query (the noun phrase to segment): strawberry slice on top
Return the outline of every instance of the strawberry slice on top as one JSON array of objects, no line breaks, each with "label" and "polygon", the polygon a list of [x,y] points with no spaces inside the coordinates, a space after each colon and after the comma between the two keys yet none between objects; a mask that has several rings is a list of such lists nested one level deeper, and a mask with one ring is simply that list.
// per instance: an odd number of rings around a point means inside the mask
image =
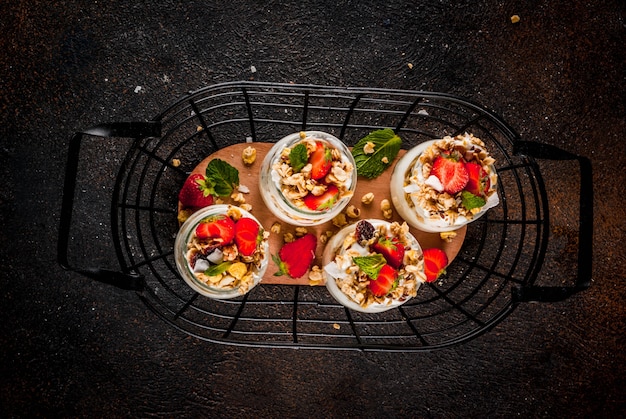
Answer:
[{"label": "strawberry slice on top", "polygon": [[467,184],[464,189],[476,196],[484,197],[489,189],[490,187],[490,181],[488,173],[484,169],[481,165],[473,162],[468,162],[465,166],[468,172],[468,180]]},{"label": "strawberry slice on top", "polygon": [[434,160],[431,171],[430,173],[438,178],[446,192],[453,195],[463,190],[466,186],[469,179],[469,175],[465,163],[460,155],[456,152],[450,153],[442,153]]},{"label": "strawberry slice on top", "polygon": [[371,249],[377,253],[381,254],[389,265],[396,269],[402,265],[404,257],[405,250],[404,246],[397,237],[390,238],[386,237],[380,237],[376,242],[371,245]]},{"label": "strawberry slice on top", "polygon": [[204,219],[199,223],[195,230],[196,236],[200,239],[214,239],[220,242],[220,245],[226,245],[232,242],[235,236],[235,223],[229,216],[221,214],[215,216],[211,216]]},{"label": "strawberry slice on top", "polygon": [[329,184],[325,192],[318,196],[308,193],[303,199],[304,204],[310,209],[316,211],[323,211],[328,210],[332,208],[336,202],[339,196],[339,190],[335,185]]},{"label": "strawberry slice on top", "polygon": [[311,173],[311,179],[318,180],[324,178],[328,173],[332,166],[332,150],[323,143],[318,141],[316,144],[316,148],[311,154],[309,158],[309,162],[312,166]]},{"label": "strawberry slice on top", "polygon": [[371,279],[368,284],[368,288],[369,288],[373,295],[380,297],[389,294],[393,288],[398,276],[398,272],[394,268],[388,264],[384,264],[378,273],[376,279]]},{"label": "strawberry slice on top", "polygon": [[258,223],[251,218],[243,217],[236,222],[234,227],[235,231],[234,239],[240,254],[244,256],[249,256],[253,255],[257,248],[258,243],[261,241],[260,228]]}]

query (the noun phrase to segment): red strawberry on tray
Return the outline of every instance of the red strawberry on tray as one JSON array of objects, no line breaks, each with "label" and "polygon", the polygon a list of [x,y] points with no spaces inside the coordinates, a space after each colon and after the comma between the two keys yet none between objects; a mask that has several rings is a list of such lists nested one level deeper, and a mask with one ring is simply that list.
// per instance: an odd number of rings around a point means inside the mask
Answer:
[{"label": "red strawberry on tray", "polygon": [[272,256],[273,260],[278,266],[279,270],[275,274],[276,276],[285,275],[285,274],[294,279],[302,277],[308,271],[315,256],[315,251],[317,244],[317,239],[315,235],[309,233],[298,239],[292,242],[284,244],[277,255]]},{"label": "red strawberry on tray", "polygon": [[442,184],[445,192],[453,195],[463,190],[466,186],[469,179],[469,175],[462,157],[455,152],[451,153],[443,153],[434,160],[430,174],[436,176]]},{"label": "red strawberry on tray", "polygon": [[215,216],[208,217],[200,222],[196,228],[196,234],[199,239],[215,239],[219,241],[221,246],[231,243],[235,236],[235,223],[231,218],[225,215],[217,215]]},{"label": "red strawberry on tray", "polygon": [[374,296],[384,296],[390,293],[396,281],[398,276],[398,272],[394,268],[388,264],[384,264],[378,273],[376,279],[372,280],[368,283],[368,287]]},{"label": "red strawberry on tray", "polygon": [[257,244],[261,241],[259,224],[251,218],[243,217],[236,222],[234,227],[235,231],[234,240],[237,245],[239,253],[244,256],[249,256],[253,255],[257,247]]},{"label": "red strawberry on tray", "polygon": [[208,182],[207,177],[200,173],[194,173],[187,178],[179,193],[178,198],[184,208],[185,207],[200,208],[212,205],[214,201],[213,195],[210,193],[213,189],[211,185]]},{"label": "red strawberry on tray", "polygon": [[402,265],[405,251],[404,245],[401,243],[397,237],[390,238],[386,237],[380,237],[377,242],[374,243],[370,246],[372,250],[382,255],[388,264],[392,267],[396,269]]},{"label": "red strawberry on tray", "polygon": [[442,249],[436,248],[429,248],[423,250],[424,264],[424,273],[425,273],[427,282],[432,282],[436,280],[439,276],[445,273],[445,269],[448,264],[448,258],[446,254]]}]

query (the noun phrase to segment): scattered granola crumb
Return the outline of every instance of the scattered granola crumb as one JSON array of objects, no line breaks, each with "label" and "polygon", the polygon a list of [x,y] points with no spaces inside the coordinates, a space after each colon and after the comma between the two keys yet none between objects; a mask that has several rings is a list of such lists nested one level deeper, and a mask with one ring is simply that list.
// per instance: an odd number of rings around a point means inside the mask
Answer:
[{"label": "scattered granola crumb", "polygon": [[510,19],[513,24],[514,22],[514,24],[519,22],[520,20],[520,19],[519,15],[512,15]]},{"label": "scattered granola crumb", "polygon": [[338,323],[334,323],[333,326],[334,329],[339,330],[341,327]]},{"label": "scattered granola crumb", "polygon": [[366,143],[363,149],[363,151],[366,155],[374,153],[375,143],[374,143],[370,141]]},{"label": "scattered granola crumb", "polygon": [[301,237],[307,234],[308,232],[307,228],[305,227],[296,227],[295,230],[295,236],[297,237]]},{"label": "scattered granola crumb", "polygon": [[172,166],[175,167],[179,167],[181,163],[182,162],[178,159],[174,158],[173,160],[172,158]]},{"label": "scattered granola crumb", "polygon": [[285,243],[289,243],[294,241],[295,239],[294,234],[290,232],[288,232],[283,235],[283,240]]},{"label": "scattered granola crumb", "polygon": [[346,215],[344,213],[340,213],[332,219],[332,223],[337,227],[342,227],[346,225],[347,225]]},{"label": "scattered granola crumb", "polygon": [[447,242],[451,242],[456,236],[458,234],[454,231],[451,231],[447,232],[441,232],[440,234],[440,238],[445,241]]},{"label": "scattered granola crumb", "polygon": [[361,198],[361,202],[366,205],[368,205],[372,203],[374,199],[374,194],[371,192],[370,192],[366,194]]},{"label": "scattered granola crumb", "polygon": [[359,217],[360,215],[360,209],[354,206],[355,205],[350,205],[346,210],[346,214],[349,218],[353,218],[354,219]]},{"label": "scattered granola crumb", "polygon": [[389,163],[389,160],[387,156],[384,156],[381,160],[382,163],[387,164]]},{"label": "scattered granola crumb", "polygon": [[278,221],[274,222],[270,228],[270,231],[275,234],[279,234],[281,231],[282,226],[281,225]]},{"label": "scattered granola crumb", "polygon": [[409,69],[413,69],[413,64],[412,63],[408,63],[407,65]]},{"label": "scattered granola crumb", "polygon": [[247,146],[242,152],[242,159],[244,164],[246,165],[250,165],[254,163],[256,159],[257,153],[256,149],[251,146]]}]

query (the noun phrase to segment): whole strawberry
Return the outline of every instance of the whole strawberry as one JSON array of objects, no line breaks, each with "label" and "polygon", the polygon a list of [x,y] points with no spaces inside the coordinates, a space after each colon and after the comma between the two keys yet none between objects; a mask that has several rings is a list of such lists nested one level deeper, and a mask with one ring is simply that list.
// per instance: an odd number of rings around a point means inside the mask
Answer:
[{"label": "whole strawberry", "polygon": [[208,182],[206,176],[200,173],[194,173],[187,178],[179,193],[178,198],[183,207],[187,207],[200,208],[212,205],[214,201],[214,197],[211,193],[212,187]]},{"label": "whole strawberry", "polygon": [[303,276],[308,271],[315,256],[315,251],[317,244],[317,239],[315,235],[309,233],[298,239],[292,242],[284,244],[277,255],[272,255],[273,261],[277,264],[279,269],[275,274],[275,276],[287,275],[295,279]]}]

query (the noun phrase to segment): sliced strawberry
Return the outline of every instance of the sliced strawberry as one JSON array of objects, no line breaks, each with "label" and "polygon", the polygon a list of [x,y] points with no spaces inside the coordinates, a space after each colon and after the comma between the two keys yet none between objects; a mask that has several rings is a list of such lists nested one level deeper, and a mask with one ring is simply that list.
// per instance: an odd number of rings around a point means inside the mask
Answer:
[{"label": "sliced strawberry", "polygon": [[279,276],[286,274],[292,278],[297,278],[301,277],[308,271],[315,256],[315,251],[317,244],[317,239],[315,235],[309,233],[294,241],[283,245],[278,254],[273,256],[273,260],[278,266],[279,270],[274,275]]},{"label": "sliced strawberry", "polygon": [[371,249],[377,253],[381,254],[385,259],[388,264],[397,269],[402,265],[405,251],[404,245],[399,240],[397,237],[390,238],[386,237],[382,237],[376,242],[371,245]]},{"label": "sliced strawberry", "polygon": [[431,170],[431,174],[437,177],[443,186],[445,192],[452,194],[456,194],[464,189],[469,179],[469,176],[463,160],[457,153],[447,154],[448,153],[443,153],[435,159]]},{"label": "sliced strawberry", "polygon": [[210,192],[212,189],[208,183],[205,175],[198,173],[194,173],[187,178],[179,193],[178,198],[183,207],[191,207],[200,208],[212,205],[214,201],[214,199]]},{"label": "sliced strawberry", "polygon": [[196,236],[200,239],[214,239],[219,240],[221,245],[225,245],[230,243],[233,241],[235,234],[235,224],[231,218],[225,215],[218,215],[214,216],[208,217],[200,222],[196,228]]},{"label": "sliced strawberry", "polygon": [[441,274],[445,273],[445,269],[448,264],[448,258],[446,254],[442,249],[436,248],[429,248],[423,250],[424,262],[424,268],[427,282],[432,282],[436,280]]},{"label": "sliced strawberry", "polygon": [[339,189],[333,184],[329,185],[324,193],[318,196],[316,196],[311,193],[307,194],[303,199],[304,203],[309,209],[319,211],[327,210],[331,209],[336,202],[339,196]]},{"label": "sliced strawberry", "polygon": [[484,197],[489,189],[490,187],[490,182],[488,174],[481,165],[473,162],[469,162],[465,164],[468,174],[468,180],[467,184],[464,189],[473,194],[477,196]]},{"label": "sliced strawberry", "polygon": [[398,273],[393,267],[386,263],[380,270],[376,279],[372,280],[368,283],[368,287],[374,296],[384,296],[388,294],[393,288],[394,284],[397,279]]},{"label": "sliced strawberry", "polygon": [[259,242],[260,230],[259,224],[251,218],[243,217],[238,220],[235,224],[235,234],[234,239],[240,253],[244,256],[249,256],[253,255]]},{"label": "sliced strawberry", "polygon": [[312,179],[317,180],[324,178],[328,173],[332,165],[332,151],[330,148],[326,147],[324,143],[317,141],[316,144],[316,148],[314,152],[310,155],[309,159],[309,163],[312,165],[311,176]]}]

